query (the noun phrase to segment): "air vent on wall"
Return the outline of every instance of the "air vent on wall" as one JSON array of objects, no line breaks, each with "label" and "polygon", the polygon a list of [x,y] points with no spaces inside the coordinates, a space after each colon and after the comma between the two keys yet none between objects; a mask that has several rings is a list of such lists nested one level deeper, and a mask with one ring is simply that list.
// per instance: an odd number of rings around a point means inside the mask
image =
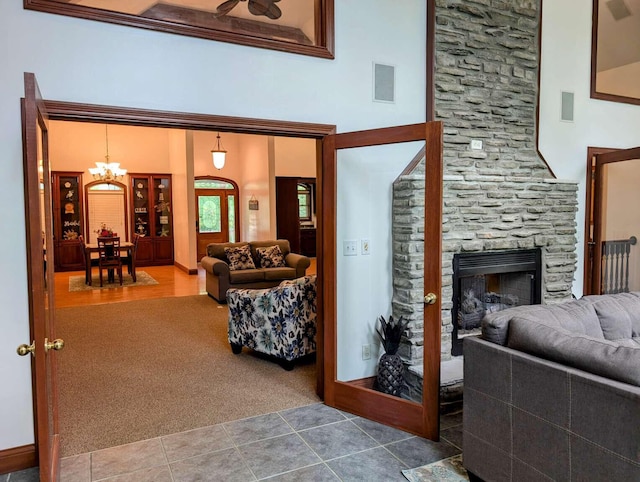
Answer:
[{"label": "air vent on wall", "polygon": [[606,4],[614,19],[618,21],[632,15],[630,11],[626,5],[624,0],[608,0]]},{"label": "air vent on wall", "polygon": [[375,101],[395,103],[395,67],[388,65],[373,63],[374,94],[373,98]]}]

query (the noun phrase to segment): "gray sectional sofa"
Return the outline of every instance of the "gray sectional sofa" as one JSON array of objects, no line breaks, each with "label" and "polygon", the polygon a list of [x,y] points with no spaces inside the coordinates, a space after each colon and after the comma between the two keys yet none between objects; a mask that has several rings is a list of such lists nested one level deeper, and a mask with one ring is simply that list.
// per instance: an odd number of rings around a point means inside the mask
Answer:
[{"label": "gray sectional sofa", "polygon": [[464,339],[463,462],[472,479],[479,478],[486,481],[640,481],[640,292],[610,295],[590,296],[557,305],[522,306],[487,315],[482,322],[482,336]]}]

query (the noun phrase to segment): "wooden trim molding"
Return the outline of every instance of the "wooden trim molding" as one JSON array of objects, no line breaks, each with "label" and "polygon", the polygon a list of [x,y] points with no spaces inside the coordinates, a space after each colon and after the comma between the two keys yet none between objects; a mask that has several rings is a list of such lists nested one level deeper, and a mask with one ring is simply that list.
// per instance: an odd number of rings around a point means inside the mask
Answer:
[{"label": "wooden trim molding", "polygon": [[273,31],[265,31],[265,22],[246,20],[242,21],[243,29],[238,31],[230,30],[229,23],[220,21],[194,22],[195,17],[191,15],[185,17],[184,13],[174,12],[169,16],[167,12],[156,17],[130,14],[53,0],[23,0],[25,9],[86,19],[151,30],[243,45],[329,59],[334,59],[334,0],[317,0],[318,5],[314,7],[315,25],[321,29],[316,35],[317,45],[312,45],[293,41],[290,32],[283,36],[289,40],[284,40],[275,36]]},{"label": "wooden trim molding", "polygon": [[174,262],[174,266],[189,275],[197,275],[198,273],[197,267],[196,269],[190,269],[187,267],[177,262]]},{"label": "wooden trim molding", "polygon": [[597,89],[597,61],[598,37],[599,0],[593,0],[592,19],[591,59],[591,68],[590,97],[594,99],[603,100],[607,101],[640,105],[640,98],[631,97],[613,94],[598,92]]},{"label": "wooden trim molding", "polygon": [[37,452],[35,444],[30,444],[0,451],[0,474],[4,474],[22,470],[37,466],[38,462]]},{"label": "wooden trim molding", "polygon": [[45,100],[45,105],[51,120],[57,120],[83,122],[106,123],[152,127],[189,129],[196,130],[216,130],[239,133],[266,135],[285,135],[291,137],[305,137],[320,138],[334,131],[335,126],[331,125],[236,117],[141,109]]}]

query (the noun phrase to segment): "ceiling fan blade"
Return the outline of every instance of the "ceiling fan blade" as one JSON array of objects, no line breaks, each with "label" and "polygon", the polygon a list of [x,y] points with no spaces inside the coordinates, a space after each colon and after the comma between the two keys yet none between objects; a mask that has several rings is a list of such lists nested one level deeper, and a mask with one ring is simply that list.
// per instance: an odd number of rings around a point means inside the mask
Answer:
[{"label": "ceiling fan blade", "polygon": [[282,13],[279,7],[277,7],[274,3],[280,0],[249,0],[248,8],[251,14],[259,16],[260,15],[268,16],[267,17],[274,20],[280,18]]},{"label": "ceiling fan blade", "polygon": [[227,0],[219,5],[216,10],[217,14],[217,16],[223,16],[227,14],[238,4],[240,0]]}]

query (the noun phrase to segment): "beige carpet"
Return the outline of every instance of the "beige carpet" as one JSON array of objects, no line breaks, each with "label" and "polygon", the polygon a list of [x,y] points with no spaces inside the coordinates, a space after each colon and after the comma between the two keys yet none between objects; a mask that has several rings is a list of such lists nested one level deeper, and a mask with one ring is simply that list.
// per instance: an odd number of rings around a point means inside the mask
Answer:
[{"label": "beige carpet", "polygon": [[[92,274],[92,285],[87,285],[85,282],[85,276],[83,275],[69,277],[69,292],[79,291],[83,291],[101,289],[106,289],[121,288],[117,274],[115,274],[115,282],[111,283],[107,282],[107,273],[103,271],[103,287],[100,286],[99,276],[95,273]],[[144,271],[136,271],[136,281],[134,284],[132,276],[123,271],[123,286],[142,286],[155,285],[159,284],[156,280]]]},{"label": "beige carpet", "polygon": [[57,333],[65,342],[65,349],[59,355],[59,417],[63,456],[87,452],[131,442],[317,402],[315,361],[309,359],[299,362],[293,371],[287,372],[276,363],[246,349],[239,355],[233,355],[227,341],[227,307],[219,305],[206,295],[57,309]]}]

